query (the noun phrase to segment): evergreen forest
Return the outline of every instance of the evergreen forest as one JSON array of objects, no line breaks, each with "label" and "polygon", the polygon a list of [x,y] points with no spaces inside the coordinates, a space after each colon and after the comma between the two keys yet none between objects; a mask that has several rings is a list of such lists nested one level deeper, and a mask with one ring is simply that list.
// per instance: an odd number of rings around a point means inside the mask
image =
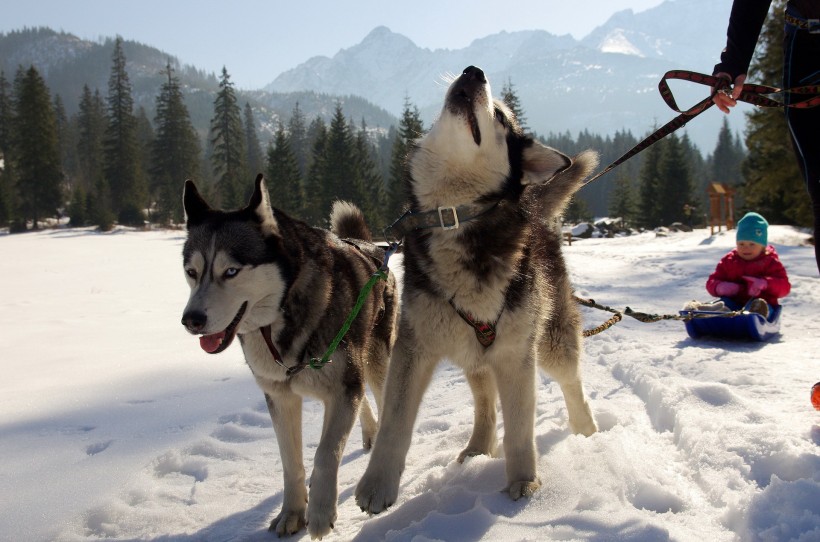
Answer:
[{"label": "evergreen forest", "polygon": [[[274,206],[315,226],[325,227],[332,202],[338,198],[354,202],[362,209],[372,230],[379,232],[403,212],[407,175],[405,157],[412,144],[426,129],[410,97],[406,97],[398,123],[386,129],[367,126],[363,118],[353,118],[338,100],[331,115],[308,118],[297,101],[289,116],[265,132],[260,130],[252,104],[242,100],[224,67],[212,97],[207,134],[201,133],[186,104],[185,89],[169,61],[155,87],[153,114],[136,105],[120,37],[110,50],[108,87],[101,90],[81,83],[78,102],[67,108],[60,94],[53,95],[35,66],[19,66],[15,74],[0,73],[0,225],[15,233],[42,226],[60,217],[74,226],[96,226],[105,232],[117,225],[175,227],[182,223],[181,193],[184,179],[194,179],[208,200],[225,209],[242,207],[248,199],[256,173],[264,173]],[[713,182],[725,183],[737,190],[737,213],[754,208],[771,222],[807,226],[811,217],[781,111],[761,109],[750,114],[744,141],[724,122],[715,147],[705,157],[683,133],[672,134],[583,189],[573,200],[564,218],[572,223],[602,216],[619,217],[628,227],[649,229],[681,222],[706,223],[706,187]],[[603,168],[647,136],[625,130],[606,137],[589,132],[535,134],[540,141],[570,155],[589,148],[599,151]],[[773,24],[764,29],[763,50],[752,67],[758,80],[777,86],[782,29]],[[519,102],[512,80],[506,81],[501,96],[527,131],[538,130],[526,124],[526,105]]]}]

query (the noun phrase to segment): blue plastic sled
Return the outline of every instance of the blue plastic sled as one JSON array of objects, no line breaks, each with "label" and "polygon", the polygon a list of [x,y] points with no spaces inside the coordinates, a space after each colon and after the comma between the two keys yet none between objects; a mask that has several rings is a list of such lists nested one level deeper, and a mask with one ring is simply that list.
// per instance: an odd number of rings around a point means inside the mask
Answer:
[{"label": "blue plastic sled", "polygon": [[689,336],[694,339],[704,336],[708,336],[731,339],[763,341],[769,340],[773,336],[779,333],[782,306],[778,305],[772,308],[769,318],[765,319],[761,314],[745,311],[738,315],[731,317],[720,316],[725,313],[710,311],[680,310],[682,316],[695,316],[695,318],[685,321],[686,330]]}]

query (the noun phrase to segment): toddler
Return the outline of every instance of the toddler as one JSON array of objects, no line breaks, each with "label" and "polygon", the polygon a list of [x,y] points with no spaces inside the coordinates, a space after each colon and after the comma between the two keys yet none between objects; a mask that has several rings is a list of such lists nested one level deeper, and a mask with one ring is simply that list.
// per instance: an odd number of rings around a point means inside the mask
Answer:
[{"label": "toddler", "polygon": [[707,280],[706,289],[713,296],[720,297],[722,302],[731,310],[743,309],[760,313],[767,318],[771,308],[778,305],[778,299],[786,296],[790,291],[790,285],[785,268],[781,263],[774,247],[767,243],[768,222],[759,213],[749,212],[737,223],[736,247],[722,258],[714,271]]}]

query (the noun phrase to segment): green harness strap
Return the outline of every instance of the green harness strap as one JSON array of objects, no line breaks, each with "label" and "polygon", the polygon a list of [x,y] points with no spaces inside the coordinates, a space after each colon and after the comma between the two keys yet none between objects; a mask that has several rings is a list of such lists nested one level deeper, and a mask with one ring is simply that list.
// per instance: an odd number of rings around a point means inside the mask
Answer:
[{"label": "green harness strap", "polygon": [[331,358],[337,349],[355,319],[360,311],[372,289],[379,280],[387,280],[388,276],[388,259],[398,250],[399,243],[391,243],[389,247],[386,251],[384,261],[381,267],[374,273],[363,287],[359,294],[355,304],[344,323],[324,354],[321,358],[311,358],[308,364],[312,369],[320,369],[332,362]]}]

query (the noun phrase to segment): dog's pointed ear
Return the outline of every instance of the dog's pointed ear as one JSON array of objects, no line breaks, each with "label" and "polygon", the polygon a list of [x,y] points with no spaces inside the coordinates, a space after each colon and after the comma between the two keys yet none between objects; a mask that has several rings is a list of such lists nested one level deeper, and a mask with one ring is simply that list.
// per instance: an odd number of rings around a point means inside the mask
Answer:
[{"label": "dog's pointed ear", "polygon": [[265,183],[263,173],[256,176],[254,190],[248,203],[247,210],[253,212],[260,224],[271,227],[275,230],[279,229],[273,213],[268,190]]},{"label": "dog's pointed ear", "polygon": [[189,179],[185,181],[183,193],[183,206],[187,228],[202,222],[212,210],[206,201],[201,196],[193,181]]},{"label": "dog's pointed ear", "polygon": [[536,185],[545,184],[557,174],[571,166],[572,162],[570,158],[562,153],[552,148],[546,146],[534,140],[531,145],[525,148],[523,154],[523,165],[522,163],[523,174],[521,183],[524,185]]}]

